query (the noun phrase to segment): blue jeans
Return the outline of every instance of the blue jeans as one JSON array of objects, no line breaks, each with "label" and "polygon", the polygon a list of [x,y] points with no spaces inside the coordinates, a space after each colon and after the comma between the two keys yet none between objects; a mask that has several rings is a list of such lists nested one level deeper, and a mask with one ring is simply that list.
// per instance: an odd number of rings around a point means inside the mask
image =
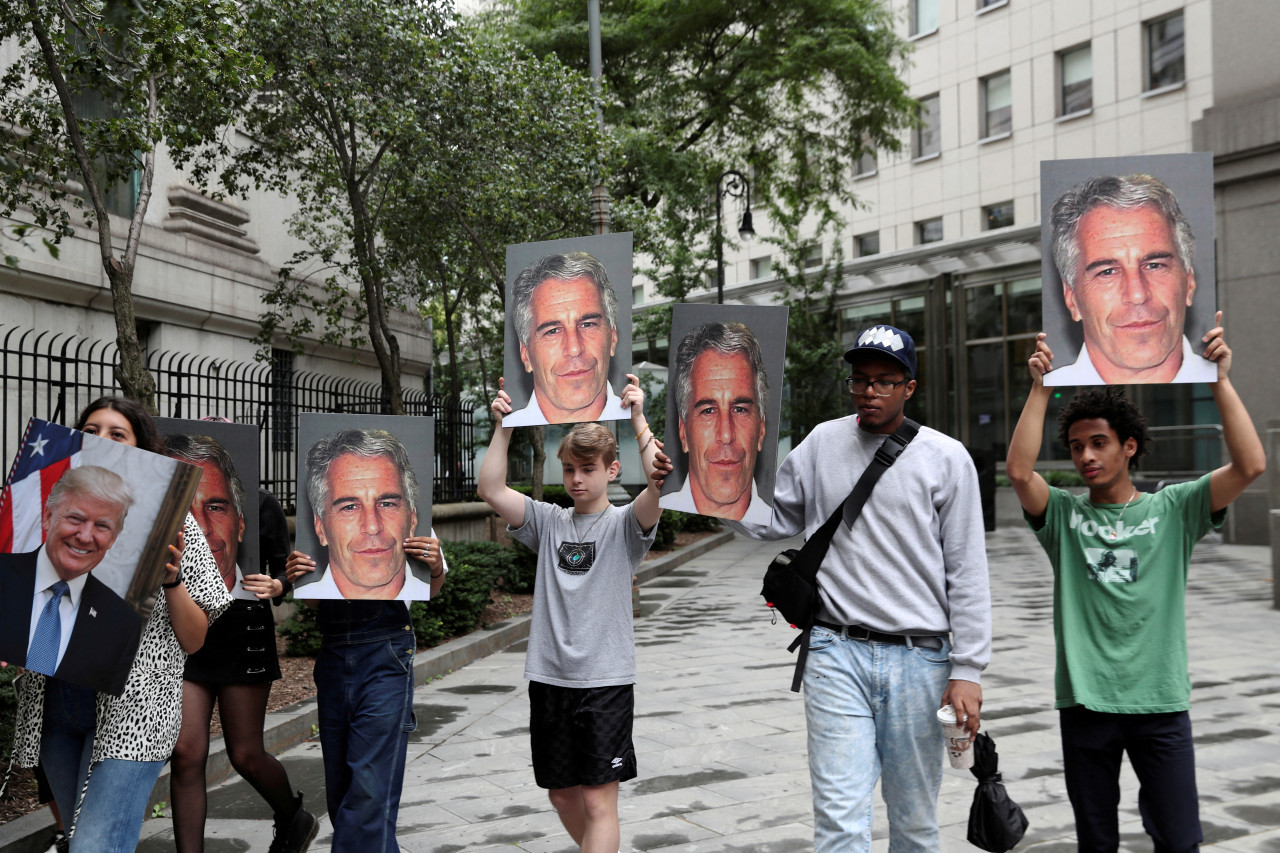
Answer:
[{"label": "blue jeans", "polygon": [[380,639],[323,646],[317,656],[314,671],[328,811],[333,827],[333,853],[399,853],[395,834],[409,735],[417,727],[412,711],[414,635],[408,630],[398,635]]},{"label": "blue jeans", "polygon": [[88,774],[96,728],[96,693],[91,689],[53,678],[46,678],[40,747],[40,761],[65,824],[69,826],[85,779]]},{"label": "blue jeans", "polygon": [[84,792],[75,821],[70,847],[71,853],[132,853],[137,847],[148,801],[164,765],[164,760],[148,761],[134,761],[119,759],[107,759],[92,765],[88,786]]},{"label": "blue jeans", "polygon": [[940,651],[850,639],[821,627],[814,627],[804,681],[809,761],[815,817],[814,853],[867,853],[871,848],[874,787],[880,777],[889,820],[889,853],[935,853],[939,847],[936,804],[942,774],[943,738],[936,714],[950,674],[950,643],[944,638]]},{"label": "blue jeans", "polygon": [[65,826],[74,825],[70,850],[85,853],[128,853],[136,848],[150,795],[165,761],[133,761],[109,759],[90,765],[96,726],[96,694],[92,690],[49,677],[47,681],[42,726],[40,758]]}]

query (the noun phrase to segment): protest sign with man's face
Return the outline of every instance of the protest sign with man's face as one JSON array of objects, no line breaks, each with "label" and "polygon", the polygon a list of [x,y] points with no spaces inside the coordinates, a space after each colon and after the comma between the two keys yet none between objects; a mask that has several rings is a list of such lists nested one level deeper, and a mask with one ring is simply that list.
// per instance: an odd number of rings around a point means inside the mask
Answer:
[{"label": "protest sign with man's face", "polygon": [[1042,191],[1051,204],[1044,217],[1044,322],[1048,343],[1055,353],[1055,368],[1044,378],[1047,385],[1077,385],[1216,381],[1216,367],[1202,356],[1201,336],[1210,329],[1214,309],[1212,246],[1212,176],[1209,155],[1171,155],[1046,162],[1042,164]]},{"label": "protest sign with man's face", "polygon": [[121,693],[141,637],[142,624],[154,602],[169,554],[168,545],[175,541],[198,481],[199,469],[119,441],[32,418],[0,499],[0,659],[106,693]]},{"label": "protest sign with man's face", "polygon": [[512,397],[513,412],[503,418],[507,426],[569,423],[626,418],[630,413],[620,405],[617,390],[625,385],[625,374],[630,368],[631,234],[616,234],[511,246],[507,247],[508,299],[505,389]]},{"label": "protest sign with man's face", "polygon": [[299,467],[299,518],[308,520],[298,525],[298,550],[315,559],[318,569],[295,583],[296,598],[326,598],[428,600],[430,568],[407,556],[404,539],[430,531],[432,452],[432,418],[379,417],[307,413],[300,418],[300,443],[309,449]]},{"label": "protest sign with man's face", "polygon": [[[667,452],[671,454],[676,468],[664,486],[661,507],[729,519],[768,524],[772,514],[772,486],[777,454],[777,425],[780,415],[780,400],[787,308],[682,304],[674,307],[672,329],[676,342],[669,371],[668,434]],[[670,440],[673,425],[679,445],[677,452]]]}]

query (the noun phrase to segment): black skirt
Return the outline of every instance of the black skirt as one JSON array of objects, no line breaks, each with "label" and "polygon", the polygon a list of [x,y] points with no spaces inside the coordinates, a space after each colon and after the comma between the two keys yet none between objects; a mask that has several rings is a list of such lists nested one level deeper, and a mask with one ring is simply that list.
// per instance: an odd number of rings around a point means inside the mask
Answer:
[{"label": "black skirt", "polygon": [[271,606],[268,602],[238,599],[210,625],[203,648],[186,659],[184,678],[190,681],[219,684],[244,684],[267,683],[281,678]]}]

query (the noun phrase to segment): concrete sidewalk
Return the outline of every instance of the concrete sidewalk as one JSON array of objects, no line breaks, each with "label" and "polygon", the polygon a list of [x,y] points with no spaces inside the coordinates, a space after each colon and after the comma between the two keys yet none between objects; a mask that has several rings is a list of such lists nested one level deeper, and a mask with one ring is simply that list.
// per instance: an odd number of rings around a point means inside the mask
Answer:
[{"label": "concrete sidewalk", "polygon": [[[793,659],[784,649],[794,632],[771,622],[758,594],[763,568],[780,546],[737,538],[642,586],[646,615],[635,623],[639,668],[635,737],[641,776],[622,787],[623,850],[674,853],[778,853],[813,849],[802,699],[788,690]],[[1280,665],[1274,653],[1280,614],[1271,610],[1270,554],[1266,549],[1205,543],[1196,551],[1187,601],[1198,768],[1206,851],[1280,851]],[[420,686],[415,697],[419,726],[411,741],[399,825],[401,849],[415,853],[526,851],[530,853],[567,853],[575,849],[531,777],[522,642]],[[1075,849],[1072,819],[1063,784],[1056,714],[1052,709],[1051,581],[1047,561],[1028,531],[1009,529],[988,535],[994,602],[995,652],[985,680],[984,728],[996,739],[1007,788],[1032,822],[1021,848],[1065,853]],[[207,852],[266,850],[272,824],[266,807],[238,777],[211,790]],[[967,772],[946,770],[939,805],[943,851],[971,851],[964,834],[975,782]],[[286,751],[281,758],[315,810],[324,805],[319,743],[307,742]],[[1121,818],[1125,851],[1150,851],[1137,814],[1135,781],[1126,769]],[[147,820],[140,850],[154,853],[173,849],[170,820]],[[883,806],[876,806],[876,852],[888,849]],[[330,827],[325,819],[313,850],[328,850]]]}]

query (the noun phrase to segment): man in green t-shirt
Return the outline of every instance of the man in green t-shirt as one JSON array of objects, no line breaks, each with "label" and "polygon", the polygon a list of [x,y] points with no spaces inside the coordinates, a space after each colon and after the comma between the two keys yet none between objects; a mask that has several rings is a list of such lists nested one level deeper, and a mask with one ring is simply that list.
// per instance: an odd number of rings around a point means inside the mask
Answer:
[{"label": "man in green t-shirt", "polygon": [[1054,359],[1042,332],[1028,363],[1033,384],[1010,444],[1006,470],[1030,525],[1049,557],[1054,572],[1055,692],[1060,721],[1066,783],[1076,820],[1078,850],[1114,853],[1118,848],[1119,769],[1122,754],[1127,753],[1140,784],[1139,809],[1156,851],[1194,851],[1202,843],[1189,712],[1190,700],[1184,605],[1190,554],[1196,542],[1223,521],[1226,508],[1265,468],[1265,453],[1249,415],[1228,377],[1232,353],[1223,340],[1220,311],[1216,327],[1205,336],[1205,357],[1217,363],[1217,381],[1210,386],[1220,414],[1229,462],[1195,481],[1169,486],[1151,495],[1137,491],[1130,475],[1150,440],[1144,420],[1132,401],[1102,388],[1082,390],[1061,413],[1059,436],[1088,487],[1087,497],[1051,487],[1035,470],[1050,392],[1042,382]]}]

